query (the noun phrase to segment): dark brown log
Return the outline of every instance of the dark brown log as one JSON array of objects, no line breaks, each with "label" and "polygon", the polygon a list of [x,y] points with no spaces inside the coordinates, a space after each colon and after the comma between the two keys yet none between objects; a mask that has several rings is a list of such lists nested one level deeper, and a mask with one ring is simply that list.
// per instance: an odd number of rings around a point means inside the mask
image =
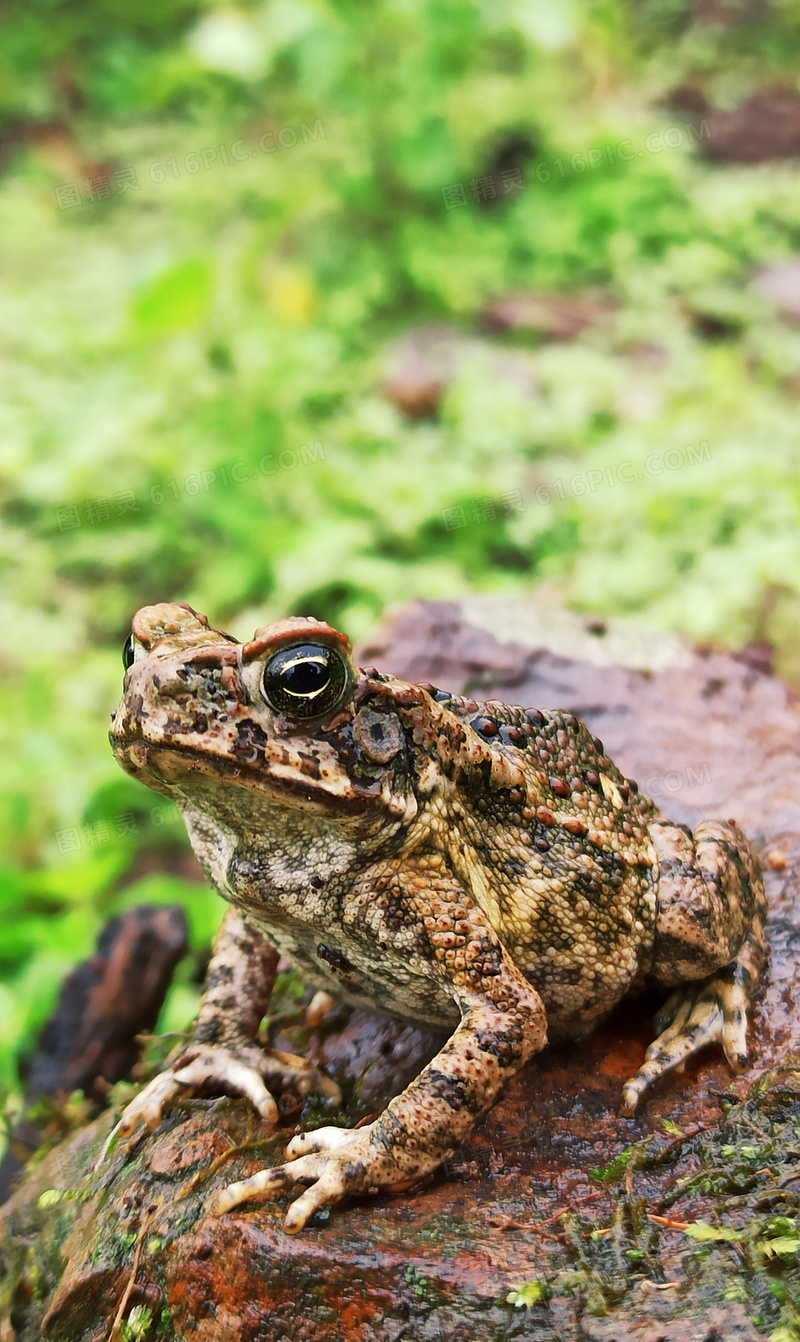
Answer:
[{"label": "dark brown log", "polygon": [[[154,1027],[178,960],[187,952],[188,932],[185,913],[179,905],[161,907],[140,905],[111,920],[101,932],[95,954],[75,968],[64,981],[55,1012],[45,1026],[29,1067],[24,1099],[26,1110],[44,1096],[62,1102],[76,1089],[102,1100],[103,1092],[95,1089],[101,1079],[107,1085],[128,1077],[139,1055],[138,1035]],[[26,1118],[14,1130],[10,1152],[0,1167],[0,1199],[5,1196],[27,1157],[42,1142],[42,1125]]]}]

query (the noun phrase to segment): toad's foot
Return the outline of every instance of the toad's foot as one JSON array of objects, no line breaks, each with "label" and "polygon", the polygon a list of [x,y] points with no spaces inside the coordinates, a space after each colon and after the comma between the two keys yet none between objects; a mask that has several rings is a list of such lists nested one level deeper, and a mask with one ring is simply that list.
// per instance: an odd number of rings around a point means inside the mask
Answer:
[{"label": "toad's foot", "polygon": [[291,1205],[283,1222],[289,1234],[300,1232],[317,1210],[335,1204],[348,1195],[386,1190],[405,1191],[437,1165],[440,1159],[428,1159],[421,1152],[417,1166],[410,1172],[407,1159],[401,1171],[397,1160],[385,1143],[372,1137],[378,1120],[357,1130],[327,1127],[297,1136],[288,1145],[285,1152],[290,1164],[262,1171],[246,1180],[230,1185],[215,1196],[208,1209],[211,1213],[218,1216],[251,1199],[270,1197],[294,1185],[310,1185]]},{"label": "toad's foot", "polygon": [[654,1020],[656,1029],[662,1031],[648,1049],[642,1067],[624,1086],[620,1111],[623,1116],[632,1116],[643,1093],[661,1076],[678,1067],[708,1044],[720,1043],[732,1069],[740,1073],[747,1065],[747,1023],[748,991],[737,975],[723,970],[703,985],[681,988],[673,992]]},{"label": "toad's foot", "polygon": [[280,1091],[293,1090],[305,1095],[316,1089],[326,1098],[339,1102],[339,1087],[306,1060],[293,1054],[266,1050],[248,1041],[237,1041],[234,1045],[190,1044],[170,1067],[150,1081],[126,1108],[113,1133],[127,1138],[141,1122],[154,1129],[161,1122],[165,1110],[177,1097],[201,1091],[231,1092],[247,1097],[264,1120],[274,1126],[278,1118],[278,1110],[268,1086]]}]

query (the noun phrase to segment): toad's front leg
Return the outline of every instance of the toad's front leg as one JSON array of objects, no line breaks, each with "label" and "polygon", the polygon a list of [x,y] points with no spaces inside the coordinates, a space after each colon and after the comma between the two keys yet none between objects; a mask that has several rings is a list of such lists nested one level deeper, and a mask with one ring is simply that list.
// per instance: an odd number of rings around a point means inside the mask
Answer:
[{"label": "toad's front leg", "polygon": [[[290,1234],[301,1230],[316,1210],[334,1204],[347,1195],[406,1188],[434,1169],[457,1147],[491,1106],[505,1081],[546,1043],[546,1015],[540,997],[515,966],[465,889],[434,855],[414,873],[396,874],[390,898],[395,913],[402,903],[405,930],[413,925],[429,972],[447,986],[463,1013],[454,1035],[417,1078],[370,1126],[355,1130],[324,1128],[296,1137],[286,1150],[290,1163],[229,1186],[215,1197],[211,1210],[219,1215],[251,1198],[269,1196],[293,1186],[307,1187],[286,1214],[285,1227]],[[387,887],[379,885],[379,898],[387,898]]]},{"label": "toad's front leg", "polygon": [[128,1137],[142,1121],[152,1128],[158,1125],[166,1108],[177,1098],[199,1091],[233,1092],[247,1097],[265,1121],[277,1123],[278,1110],[269,1088],[280,1091],[294,1088],[302,1093],[317,1088],[330,1097],[338,1098],[338,1088],[303,1059],[262,1048],[255,1037],[268,1006],[278,965],[278,952],[232,908],[228,911],[217,936],[209,966],[200,1012],[191,1040],[170,1061],[170,1065],[143,1088],[125,1110],[115,1132]]}]

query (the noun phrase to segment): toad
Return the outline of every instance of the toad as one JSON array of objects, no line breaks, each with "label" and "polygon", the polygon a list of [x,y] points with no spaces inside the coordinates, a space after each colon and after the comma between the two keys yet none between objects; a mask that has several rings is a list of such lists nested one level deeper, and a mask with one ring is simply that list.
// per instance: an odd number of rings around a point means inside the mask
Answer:
[{"label": "toad", "polygon": [[292,1138],[284,1163],[217,1192],[212,1208],[219,1215],[248,1200],[291,1191],[285,1230],[299,1232],[316,1211],[353,1194],[408,1188],[439,1166],[490,1108],[504,1083],[551,1039],[583,1036],[627,994],[654,983],[670,991],[642,1066],[622,1089],[621,1113],[631,1116],[644,1090],[706,1045],[719,1042],[735,1071],[747,1065],[747,1013],[765,962],[765,887],[755,851],[734,820],[706,820],[693,831],[667,819],[609,759],[600,740],[572,713],[473,700],[356,666],[347,637],[314,618],[290,618],[259,629],[247,644],[213,628],[188,605],[148,605],[136,614],[125,650],[125,688],[109,734],[116,758],[129,774],[177,802],[203,871],[230,906],[214,946],[198,1020],[190,1042],[128,1105],[118,1127],[127,1136],[143,1123],[155,1126],[175,1097],[216,1088],[246,1096],[269,1124],[279,1117],[272,1091],[332,1084],[305,1061],[261,1047],[256,1038],[283,954],[309,983],[345,1001],[452,1031],[438,1054],[376,1120],[356,1129],[324,1126]]}]

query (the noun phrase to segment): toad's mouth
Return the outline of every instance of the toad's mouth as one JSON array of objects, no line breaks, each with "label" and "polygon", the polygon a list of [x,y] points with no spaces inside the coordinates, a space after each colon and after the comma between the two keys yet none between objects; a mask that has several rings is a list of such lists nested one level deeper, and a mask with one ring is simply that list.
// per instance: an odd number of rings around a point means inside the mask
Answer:
[{"label": "toad's mouth", "polygon": [[224,795],[234,788],[243,790],[270,803],[332,815],[353,816],[365,814],[381,805],[383,791],[379,781],[364,784],[343,773],[324,772],[315,758],[299,754],[291,764],[270,760],[254,748],[242,757],[196,749],[182,742],[152,742],[140,735],[118,737],[111,731],[109,735],[115,757],[125,771],[152,789],[190,803],[199,795],[218,796],[224,806]]}]

